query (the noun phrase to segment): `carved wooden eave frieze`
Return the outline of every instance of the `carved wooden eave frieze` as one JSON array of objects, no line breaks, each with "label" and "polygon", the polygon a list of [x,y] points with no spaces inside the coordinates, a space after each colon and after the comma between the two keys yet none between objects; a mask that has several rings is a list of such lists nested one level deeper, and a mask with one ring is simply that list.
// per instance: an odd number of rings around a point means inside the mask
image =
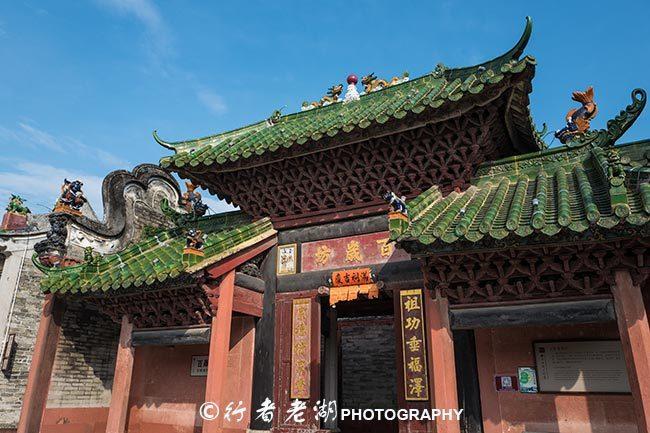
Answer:
[{"label": "carved wooden eave frieze", "polygon": [[554,300],[571,298],[582,299],[589,297],[610,296],[614,280],[614,271],[622,269],[628,270],[636,284],[643,284],[650,272],[650,240],[647,236],[642,238],[579,244],[574,243],[540,246],[521,247],[489,251],[478,251],[435,255],[424,259],[423,266],[426,287],[437,291],[454,305],[469,305]]}]

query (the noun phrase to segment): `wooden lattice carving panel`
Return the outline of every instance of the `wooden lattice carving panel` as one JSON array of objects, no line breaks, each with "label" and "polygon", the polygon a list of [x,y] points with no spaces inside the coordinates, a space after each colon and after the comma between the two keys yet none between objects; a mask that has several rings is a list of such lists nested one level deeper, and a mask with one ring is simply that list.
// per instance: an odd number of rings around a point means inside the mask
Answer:
[{"label": "wooden lattice carving panel", "polygon": [[608,294],[614,282],[614,270],[619,269],[628,269],[637,283],[642,282],[650,271],[649,242],[647,238],[637,240],[552,246],[535,248],[521,248],[497,251],[460,254],[437,255],[426,260],[425,271],[428,288],[439,290],[453,304],[469,304],[520,301],[538,299],[550,299]]}]

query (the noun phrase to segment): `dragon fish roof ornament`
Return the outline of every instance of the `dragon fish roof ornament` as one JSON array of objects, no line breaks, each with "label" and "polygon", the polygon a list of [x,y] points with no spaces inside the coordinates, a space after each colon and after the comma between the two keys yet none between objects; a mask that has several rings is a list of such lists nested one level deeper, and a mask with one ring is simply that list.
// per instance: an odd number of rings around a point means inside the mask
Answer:
[{"label": "dragon fish roof ornament", "polygon": [[596,116],[598,111],[596,103],[594,101],[594,92],[593,87],[589,86],[584,92],[577,91],[573,92],[572,97],[573,100],[582,104],[580,108],[570,110],[565,117],[566,121],[566,126],[556,131],[554,135],[560,142],[564,144],[571,140],[574,136],[583,134],[590,129],[590,121]]}]

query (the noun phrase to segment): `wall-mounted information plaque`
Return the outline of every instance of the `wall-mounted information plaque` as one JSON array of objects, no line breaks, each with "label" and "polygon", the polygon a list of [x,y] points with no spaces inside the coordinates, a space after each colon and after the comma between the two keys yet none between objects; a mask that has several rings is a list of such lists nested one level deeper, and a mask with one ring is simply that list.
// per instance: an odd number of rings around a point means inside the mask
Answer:
[{"label": "wall-mounted information plaque", "polygon": [[539,342],[534,344],[539,388],[540,392],[584,392],[607,393],[626,393],[630,392],[624,356],[620,341],[616,340],[604,341]]}]

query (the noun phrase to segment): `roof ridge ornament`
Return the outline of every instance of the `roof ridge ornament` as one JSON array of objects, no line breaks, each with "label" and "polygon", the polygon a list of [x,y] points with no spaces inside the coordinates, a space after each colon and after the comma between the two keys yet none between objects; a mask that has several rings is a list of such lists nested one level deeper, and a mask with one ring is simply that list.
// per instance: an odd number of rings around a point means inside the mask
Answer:
[{"label": "roof ridge ornament", "polygon": [[335,103],[339,102],[339,96],[341,95],[343,88],[343,84],[338,84],[330,87],[326,95],[321,98],[320,101],[316,101],[310,102],[304,101],[301,107],[301,111],[305,111],[326,106]]},{"label": "roof ridge ornament", "polygon": [[346,81],[348,85],[345,96],[343,102],[348,103],[352,101],[360,100],[360,95],[356,87],[358,82],[358,78],[355,74],[351,74],[347,77]]},{"label": "roof ridge ornament", "polygon": [[406,70],[401,77],[395,76],[389,81],[384,80],[379,78],[375,76],[374,72],[370,74],[363,77],[361,81],[364,86],[364,94],[366,94],[385,89],[391,87],[395,85],[400,84],[409,80],[409,74]]},{"label": "roof ridge ornament", "polygon": [[572,100],[581,103],[581,107],[576,109],[569,110],[566,116],[566,126],[556,131],[554,135],[564,145],[574,137],[582,135],[588,131],[590,127],[590,121],[597,115],[598,111],[597,105],[594,100],[594,90],[591,85],[583,92],[575,90],[572,94]]},{"label": "roof ridge ornament", "polygon": [[646,104],[647,98],[646,90],[639,88],[635,88],[631,93],[632,102],[623,109],[614,118],[607,121],[607,125],[605,129],[594,130],[588,131],[583,134],[575,136],[567,142],[567,146],[572,147],[580,147],[589,144],[602,147],[610,147],[632,126],[643,110]]}]

